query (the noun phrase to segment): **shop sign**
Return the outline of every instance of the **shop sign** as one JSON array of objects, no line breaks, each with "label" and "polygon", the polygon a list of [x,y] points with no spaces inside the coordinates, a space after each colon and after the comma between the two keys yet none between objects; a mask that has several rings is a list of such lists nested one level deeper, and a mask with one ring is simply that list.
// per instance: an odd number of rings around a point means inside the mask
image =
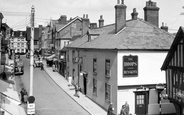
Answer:
[{"label": "shop sign", "polygon": [[134,56],[130,55],[128,56],[123,56],[123,77],[137,77],[138,75],[138,56]]}]

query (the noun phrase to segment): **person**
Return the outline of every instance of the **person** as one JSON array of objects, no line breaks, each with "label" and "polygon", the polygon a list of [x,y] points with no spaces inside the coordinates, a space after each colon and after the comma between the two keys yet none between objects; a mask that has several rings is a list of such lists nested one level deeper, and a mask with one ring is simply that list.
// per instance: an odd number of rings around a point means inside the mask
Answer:
[{"label": "person", "polygon": [[25,89],[23,90],[24,96],[23,94],[24,102],[22,103],[27,103],[27,99],[28,95],[27,91]]},{"label": "person", "polygon": [[69,75],[68,80],[69,84],[68,85],[69,87],[72,86],[72,77],[73,76]]},{"label": "person", "polygon": [[129,115],[129,112],[130,110],[128,102],[126,100],[125,105],[125,111],[126,115]]},{"label": "person", "polygon": [[41,65],[41,70],[44,70],[44,66],[42,62]]},{"label": "person", "polygon": [[20,92],[21,104],[18,105],[20,105],[24,103],[24,88],[22,88]]},{"label": "person", "polygon": [[125,105],[122,105],[122,107],[119,115],[126,115],[125,110]]},{"label": "person", "polygon": [[75,88],[75,92],[74,96],[79,97],[77,98],[81,97],[79,95],[79,87],[76,83],[74,86]]},{"label": "person", "polygon": [[113,103],[109,103],[111,104],[109,105],[107,115],[115,115],[113,114],[114,108],[113,107]]}]

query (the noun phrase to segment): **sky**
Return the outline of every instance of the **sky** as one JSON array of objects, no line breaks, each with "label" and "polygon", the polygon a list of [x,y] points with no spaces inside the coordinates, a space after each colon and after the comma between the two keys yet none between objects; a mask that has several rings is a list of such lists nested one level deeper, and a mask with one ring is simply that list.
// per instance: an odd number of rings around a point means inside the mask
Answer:
[{"label": "sky", "polygon": [[[77,16],[82,17],[83,17],[83,14],[88,14],[91,23],[97,23],[98,25],[98,21],[100,17],[100,15],[103,15],[104,23],[104,25],[113,24],[115,21],[115,10],[114,6],[117,4],[117,0],[1,0],[0,5],[0,11],[3,15],[4,17],[2,21],[3,23],[7,23],[9,27],[13,28],[14,31],[19,30],[26,30],[26,26],[30,26],[30,21],[31,7],[34,6],[35,8],[35,27],[39,27],[37,26],[40,25],[46,26],[52,18],[52,20],[57,20],[62,15],[66,15],[68,20],[72,17],[73,18]],[[178,30],[180,26],[184,26],[184,8],[182,8],[184,5],[184,0],[153,0],[151,1],[156,2],[158,8],[159,7],[160,8],[159,13],[159,28],[162,24],[162,22],[169,27],[169,32],[173,33],[178,31]],[[143,8],[145,7],[146,3],[147,0],[124,0],[124,4],[127,6],[126,13],[126,18],[127,20],[131,19],[131,14],[133,10],[135,7],[138,13],[138,18],[144,19],[144,12]],[[180,14],[183,13],[183,15]]]}]

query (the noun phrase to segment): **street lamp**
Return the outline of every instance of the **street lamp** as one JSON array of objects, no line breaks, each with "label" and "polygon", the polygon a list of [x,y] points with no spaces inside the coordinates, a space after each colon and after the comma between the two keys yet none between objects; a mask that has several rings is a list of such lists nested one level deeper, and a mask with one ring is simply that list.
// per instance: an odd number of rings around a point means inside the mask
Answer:
[{"label": "street lamp", "polygon": [[158,92],[158,96],[159,110],[159,114],[161,115],[161,93],[164,89],[164,85],[160,83],[156,85],[156,88]]}]

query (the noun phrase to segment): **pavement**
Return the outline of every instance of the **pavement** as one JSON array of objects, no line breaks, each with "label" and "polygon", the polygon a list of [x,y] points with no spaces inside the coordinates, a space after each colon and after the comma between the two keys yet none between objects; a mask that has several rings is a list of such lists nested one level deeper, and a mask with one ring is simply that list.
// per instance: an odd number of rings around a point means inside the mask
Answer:
[{"label": "pavement", "polygon": [[52,67],[47,67],[46,64],[45,60],[43,61],[44,65],[44,69],[47,73],[59,87],[61,87],[66,93],[67,94],[75,101],[84,109],[90,114],[93,115],[106,115],[107,113],[106,111],[90,99],[85,95],[83,93],[79,92],[79,96],[80,96],[79,98],[73,95],[75,94],[74,86],[70,86],[69,88],[68,84],[69,84],[67,80],[61,75],[57,72],[53,72]]}]

